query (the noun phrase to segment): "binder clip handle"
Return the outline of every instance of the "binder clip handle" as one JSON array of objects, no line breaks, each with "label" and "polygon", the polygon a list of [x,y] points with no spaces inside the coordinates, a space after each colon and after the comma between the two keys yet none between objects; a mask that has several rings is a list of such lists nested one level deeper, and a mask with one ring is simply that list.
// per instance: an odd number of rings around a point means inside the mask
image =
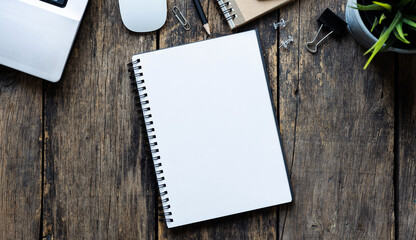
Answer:
[{"label": "binder clip handle", "polygon": [[327,39],[333,32],[333,31],[330,32],[317,42],[316,43],[319,33],[321,32],[322,28],[324,25],[322,23],[317,33],[313,39],[312,41],[306,43],[306,48],[308,51],[312,53],[316,53],[319,45]]},{"label": "binder clip handle", "polygon": [[[328,8],[322,13],[322,14],[317,21],[320,23],[320,27],[313,40],[306,43],[306,49],[311,53],[316,53],[319,46],[321,44],[332,34],[339,36],[343,35],[346,31],[347,23]],[[323,37],[322,39],[318,40],[317,39],[321,31],[324,27],[328,29],[329,29],[330,32]]]}]

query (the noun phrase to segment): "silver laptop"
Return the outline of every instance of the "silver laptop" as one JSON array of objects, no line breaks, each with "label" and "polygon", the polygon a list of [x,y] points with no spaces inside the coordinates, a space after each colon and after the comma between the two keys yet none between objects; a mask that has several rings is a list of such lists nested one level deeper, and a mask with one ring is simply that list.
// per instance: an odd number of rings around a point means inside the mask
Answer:
[{"label": "silver laptop", "polygon": [[72,45],[88,1],[89,0],[0,0],[0,64],[16,69],[52,82],[56,82],[60,80]]}]

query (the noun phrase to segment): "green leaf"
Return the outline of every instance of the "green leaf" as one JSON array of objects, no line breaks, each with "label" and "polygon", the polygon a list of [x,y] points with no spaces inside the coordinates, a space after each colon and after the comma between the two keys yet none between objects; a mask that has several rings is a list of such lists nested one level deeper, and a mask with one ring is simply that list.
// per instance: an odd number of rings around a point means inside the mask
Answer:
[{"label": "green leaf", "polygon": [[389,38],[389,40],[387,40],[387,41],[380,50],[380,52],[382,52],[386,50],[392,46],[394,46],[392,45],[396,42],[396,38]]},{"label": "green leaf", "polygon": [[377,11],[384,10],[386,9],[380,6],[375,4],[367,5],[356,4],[356,6],[350,6],[351,8],[360,10],[361,11]]},{"label": "green leaf", "polygon": [[416,21],[416,15],[413,15],[403,14],[403,18],[406,19],[408,19],[412,21]]},{"label": "green leaf", "polygon": [[413,21],[406,18],[403,18],[403,23],[407,24],[408,25],[414,30],[416,30],[416,22],[413,22]]},{"label": "green leaf", "polygon": [[[371,48],[364,53],[364,55],[368,55],[366,54],[373,52],[374,49],[376,44],[374,44]],[[386,29],[388,28],[384,27],[380,35],[381,36],[388,30]]]},{"label": "green leaf", "polygon": [[410,2],[412,1],[410,0],[401,0],[399,4],[398,5],[399,8],[402,8],[403,7]]},{"label": "green leaf", "polygon": [[398,39],[404,43],[409,44],[411,43],[408,41],[408,40],[401,36],[397,30],[398,29],[394,30],[394,34],[396,37]]},{"label": "green leaf", "polygon": [[400,22],[396,25],[396,29],[394,33],[396,36],[397,38],[396,32],[399,36],[398,39],[407,44],[411,44],[410,43],[405,37],[405,35],[403,31],[402,25],[402,21]]},{"label": "green leaf", "polygon": [[[373,51],[375,47],[375,43],[371,48],[364,53],[364,55],[367,55],[369,53],[373,52]],[[387,28],[385,27],[384,27],[380,35],[381,36],[386,32]]]},{"label": "green leaf", "polygon": [[378,19],[379,18],[375,17],[371,30],[372,33],[374,29],[378,24]]},{"label": "green leaf", "polygon": [[364,67],[365,70],[371,62],[375,56],[382,48],[384,44],[389,39],[390,35],[396,27],[396,25],[400,23],[402,20],[402,13],[399,11],[398,11],[395,16],[395,17],[390,25],[380,36],[378,40],[365,54],[372,52],[372,53]]},{"label": "green leaf", "polygon": [[390,4],[374,1],[373,0],[373,4],[375,4],[382,7],[387,10],[390,11],[392,10],[392,6]]},{"label": "green leaf", "polygon": [[380,17],[379,23],[380,25],[385,18],[386,20],[386,15],[383,13]]}]

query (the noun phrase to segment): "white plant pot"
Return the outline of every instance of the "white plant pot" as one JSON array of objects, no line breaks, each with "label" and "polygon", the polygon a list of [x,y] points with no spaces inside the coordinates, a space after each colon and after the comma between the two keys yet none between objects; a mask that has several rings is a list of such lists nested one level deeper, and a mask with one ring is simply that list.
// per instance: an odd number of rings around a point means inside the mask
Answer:
[{"label": "white plant pot", "polygon": [[[346,12],[345,15],[347,24],[348,22],[348,27],[349,31],[355,40],[361,45],[369,49],[375,44],[377,40],[367,28],[361,18],[360,14],[358,10],[350,7],[351,6],[355,6],[358,0],[348,0],[346,8]],[[407,54],[416,54],[416,49],[404,49],[391,47],[386,50],[388,51]]]}]

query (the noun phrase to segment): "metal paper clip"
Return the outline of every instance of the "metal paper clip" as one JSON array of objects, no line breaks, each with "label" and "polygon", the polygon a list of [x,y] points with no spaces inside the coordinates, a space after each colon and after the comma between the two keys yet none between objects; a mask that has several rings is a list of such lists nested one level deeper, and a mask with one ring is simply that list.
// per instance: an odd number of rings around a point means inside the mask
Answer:
[{"label": "metal paper clip", "polygon": [[284,28],[289,21],[286,21],[282,18],[280,21],[280,22],[273,23],[273,25],[276,30],[280,27]]},{"label": "metal paper clip", "polygon": [[290,43],[291,45],[292,41],[293,43],[294,41],[293,37],[289,35],[287,40],[283,41],[282,39],[281,44],[279,47],[280,49],[282,46],[287,49]]},{"label": "metal paper clip", "polygon": [[180,10],[177,6],[174,6],[172,10],[172,12],[173,12],[175,16],[181,24],[183,28],[187,31],[191,30],[190,29],[190,25],[186,18],[185,18]]}]

